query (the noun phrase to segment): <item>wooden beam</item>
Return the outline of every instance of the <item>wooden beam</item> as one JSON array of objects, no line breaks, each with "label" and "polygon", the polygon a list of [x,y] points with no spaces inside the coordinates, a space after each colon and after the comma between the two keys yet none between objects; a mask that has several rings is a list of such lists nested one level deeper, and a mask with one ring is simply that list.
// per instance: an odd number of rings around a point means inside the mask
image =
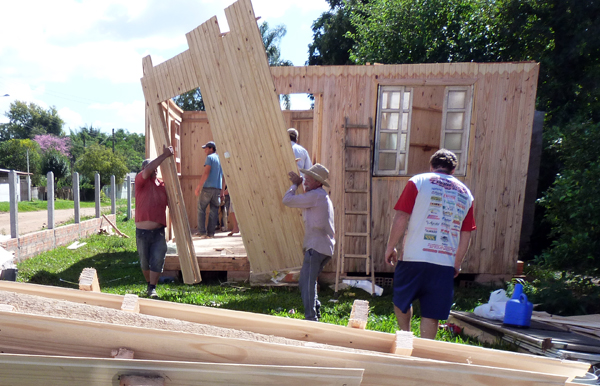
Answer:
[{"label": "wooden beam", "polygon": [[79,280],[79,289],[85,291],[101,292],[97,275],[96,269],[92,268],[84,268],[80,275]]},{"label": "wooden beam", "polygon": [[[176,166],[173,157],[168,157],[160,166],[161,173],[165,183],[169,205],[169,212],[171,216],[183,278],[186,284],[193,284],[202,281],[191,236],[191,231],[188,220],[181,188],[177,174]],[[146,102],[146,111],[149,119],[157,154],[162,154],[163,146],[171,146],[161,106],[162,100],[157,100],[161,94],[159,90],[162,83],[157,80],[150,56],[145,56],[143,60],[143,66],[144,76],[141,80]]]},{"label": "wooden beam", "polygon": [[309,347],[248,340],[129,326],[10,312],[0,312],[0,350],[5,353],[40,355],[60,355],[94,357],[106,357],[114,347],[125,346],[134,351],[138,359],[172,361],[190,361],[220,363],[347,368],[364,368],[362,385],[411,385],[438,384],[462,386],[471,385],[503,386],[508,384],[521,386],[564,385],[568,377],[473,365],[434,361],[388,354],[370,353],[363,351],[338,351],[326,346],[313,345]]},{"label": "wooden beam", "polygon": [[137,295],[133,294],[127,294],[123,297],[123,301],[121,306],[121,310],[134,313],[139,313],[140,308],[139,303],[139,298]]},{"label": "wooden beam", "polygon": [[119,377],[120,386],[165,386],[165,378],[156,375],[152,376],[128,375],[124,374]]},{"label": "wooden beam", "polygon": [[226,364],[179,361],[165,361],[70,357],[8,354],[2,353],[0,357],[0,374],[2,374],[2,384],[17,386],[38,386],[42,384],[68,386],[79,386],[83,385],[96,386],[114,385],[122,374],[140,373],[153,374],[164,378],[167,386],[208,385],[218,384],[240,386],[247,385],[254,386],[271,385],[304,386],[308,384],[320,386],[331,385],[357,386],[361,384],[363,370],[358,368],[334,368],[258,365]]},{"label": "wooden beam", "polygon": [[396,331],[396,338],[393,346],[392,346],[391,354],[410,356],[412,355],[414,337],[412,332],[404,331]]},{"label": "wooden beam", "polygon": [[[324,323],[314,323],[302,320],[230,310],[168,302],[140,298],[140,310],[141,314],[163,317],[264,334],[311,342],[386,353],[390,352],[396,340],[396,335],[368,330],[360,330]],[[413,338],[413,357],[458,363],[497,367],[562,375],[570,377],[582,376],[589,370],[589,365],[583,362],[565,361],[539,356],[490,349],[486,348],[417,338]],[[84,292],[66,288],[4,281],[0,281],[0,290],[42,296],[117,309],[121,307],[123,296],[111,294]]]},{"label": "wooden beam", "polygon": [[369,311],[369,303],[368,301],[356,299],[353,303],[351,313],[348,322],[348,327],[361,329],[365,329],[367,324]]}]

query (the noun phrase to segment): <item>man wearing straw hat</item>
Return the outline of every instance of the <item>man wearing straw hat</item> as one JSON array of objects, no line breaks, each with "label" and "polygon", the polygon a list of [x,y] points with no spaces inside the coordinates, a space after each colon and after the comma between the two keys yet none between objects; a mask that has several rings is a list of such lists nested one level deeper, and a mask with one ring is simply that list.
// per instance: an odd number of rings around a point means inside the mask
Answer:
[{"label": "man wearing straw hat", "polygon": [[294,128],[289,128],[287,132],[288,132],[290,139],[292,147],[293,152],[299,169],[308,169],[312,167],[312,163],[309,155],[306,149],[297,143],[298,137],[298,131]]},{"label": "man wearing straw hat", "polygon": [[[289,207],[302,209],[305,229],[305,235],[303,243],[304,259],[299,278],[299,286],[304,307],[306,320],[318,321],[320,317],[320,303],[317,296],[317,279],[323,268],[331,259],[335,246],[334,215],[333,206],[328,194],[322,186],[330,187],[327,181],[329,172],[325,167],[319,164],[315,164],[309,169],[299,169],[304,175],[304,179],[294,172],[287,173],[293,184],[283,196],[283,204]],[[297,188],[304,182],[305,193],[296,195]]]}]

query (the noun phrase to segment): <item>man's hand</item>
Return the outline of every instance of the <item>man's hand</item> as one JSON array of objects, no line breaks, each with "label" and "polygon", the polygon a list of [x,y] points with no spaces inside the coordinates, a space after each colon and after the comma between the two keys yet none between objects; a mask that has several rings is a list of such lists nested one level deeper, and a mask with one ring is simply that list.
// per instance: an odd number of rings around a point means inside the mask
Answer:
[{"label": "man's hand", "polygon": [[299,175],[292,171],[288,173],[289,178],[292,183],[298,186],[302,185],[303,179]]},{"label": "man's hand", "polygon": [[198,185],[195,190],[195,196],[199,196],[200,190],[200,185]]},{"label": "man's hand", "polygon": [[396,248],[387,248],[385,254],[385,259],[386,263],[392,266],[393,266],[397,263],[398,259],[398,254]]},{"label": "man's hand", "polygon": [[172,146],[167,147],[166,145],[163,145],[163,156],[166,158],[174,155],[174,151]]}]

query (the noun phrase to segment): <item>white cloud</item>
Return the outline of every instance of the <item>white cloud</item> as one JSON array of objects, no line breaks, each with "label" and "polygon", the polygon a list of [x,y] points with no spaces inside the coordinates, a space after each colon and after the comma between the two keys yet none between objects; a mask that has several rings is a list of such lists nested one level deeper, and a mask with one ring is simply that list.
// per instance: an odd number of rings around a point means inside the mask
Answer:
[{"label": "white cloud", "polygon": [[67,107],[58,110],[58,115],[62,118],[65,123],[63,127],[64,133],[68,134],[70,130],[74,131],[79,129],[80,127],[84,125],[84,121],[81,115]]}]

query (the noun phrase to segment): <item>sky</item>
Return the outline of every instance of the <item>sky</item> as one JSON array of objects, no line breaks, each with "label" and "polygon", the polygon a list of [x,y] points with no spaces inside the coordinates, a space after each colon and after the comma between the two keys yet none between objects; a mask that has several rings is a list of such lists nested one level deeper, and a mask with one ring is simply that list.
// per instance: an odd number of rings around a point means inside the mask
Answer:
[{"label": "sky", "polygon": [[[54,106],[65,123],[64,130],[66,134],[83,126],[98,128],[107,133],[122,127],[132,133],[144,134],[144,99],[140,81],[142,74],[142,57],[151,55],[154,66],[188,49],[185,34],[192,30],[213,16],[217,16],[222,31],[228,31],[224,10],[234,0],[20,0],[3,2],[0,17],[0,123],[8,122],[6,115],[13,101],[32,102],[46,109]],[[280,43],[281,57],[298,66],[304,65],[308,57],[308,44],[312,42],[312,22],[329,9],[327,0],[252,0],[255,15],[271,26],[286,25],[287,33]],[[292,98],[292,109],[307,109],[311,104],[303,94]]]}]

